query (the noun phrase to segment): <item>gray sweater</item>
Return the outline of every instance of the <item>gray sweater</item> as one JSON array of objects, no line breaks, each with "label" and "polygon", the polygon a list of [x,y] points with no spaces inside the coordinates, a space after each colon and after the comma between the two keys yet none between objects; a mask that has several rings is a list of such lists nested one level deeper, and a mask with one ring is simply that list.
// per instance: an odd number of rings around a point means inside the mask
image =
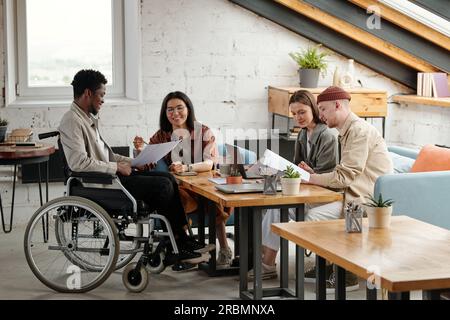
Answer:
[{"label": "gray sweater", "polygon": [[299,133],[295,144],[294,163],[298,165],[302,161],[308,164],[316,173],[325,173],[333,171],[338,163],[338,145],[337,138],[325,124],[318,124],[314,129],[311,138],[311,150],[309,156],[307,156],[307,129],[302,129]]}]

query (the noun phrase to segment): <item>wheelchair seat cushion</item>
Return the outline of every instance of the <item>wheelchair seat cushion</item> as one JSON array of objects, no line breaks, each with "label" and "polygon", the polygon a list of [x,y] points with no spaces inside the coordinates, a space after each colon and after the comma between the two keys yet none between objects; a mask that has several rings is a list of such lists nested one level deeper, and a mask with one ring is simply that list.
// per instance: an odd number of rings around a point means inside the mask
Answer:
[{"label": "wheelchair seat cushion", "polygon": [[127,197],[121,190],[109,189],[92,188],[77,186],[73,186],[71,189],[71,195],[86,198],[98,204],[103,208],[109,213],[111,211],[132,212],[133,208],[132,203]]}]

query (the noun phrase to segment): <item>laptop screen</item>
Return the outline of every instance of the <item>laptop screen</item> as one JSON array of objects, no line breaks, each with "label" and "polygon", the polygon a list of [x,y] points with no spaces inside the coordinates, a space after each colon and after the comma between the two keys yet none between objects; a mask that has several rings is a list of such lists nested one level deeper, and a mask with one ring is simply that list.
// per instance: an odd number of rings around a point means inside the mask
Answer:
[{"label": "laptop screen", "polygon": [[249,176],[246,171],[244,166],[245,160],[241,152],[245,150],[246,149],[240,149],[239,147],[234,145],[226,144],[227,155],[229,155],[229,159],[231,159],[231,163],[238,166],[238,169],[243,178],[246,179],[263,178],[259,175],[253,175]]}]

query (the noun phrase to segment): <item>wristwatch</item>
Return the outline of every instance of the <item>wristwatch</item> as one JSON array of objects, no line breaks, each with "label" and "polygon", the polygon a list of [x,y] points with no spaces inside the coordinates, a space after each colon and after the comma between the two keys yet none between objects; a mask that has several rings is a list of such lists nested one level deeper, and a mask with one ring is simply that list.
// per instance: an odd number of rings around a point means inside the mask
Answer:
[{"label": "wristwatch", "polygon": [[190,164],[188,166],[188,172],[192,172],[193,170],[193,166],[194,165]]}]

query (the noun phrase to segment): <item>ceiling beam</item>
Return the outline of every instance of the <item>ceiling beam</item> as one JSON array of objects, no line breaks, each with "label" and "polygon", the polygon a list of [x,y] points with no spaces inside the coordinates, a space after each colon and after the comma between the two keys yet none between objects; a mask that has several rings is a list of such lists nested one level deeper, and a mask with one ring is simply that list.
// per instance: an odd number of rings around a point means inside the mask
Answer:
[{"label": "ceiling beam", "polygon": [[366,10],[371,6],[378,6],[380,10],[381,17],[400,27],[425,39],[449,51],[450,51],[450,38],[443,34],[429,27],[410,17],[399,12],[394,9],[379,2],[375,0],[348,0],[358,6]]},{"label": "ceiling beam", "polygon": [[361,29],[356,27],[349,23],[331,15],[321,10],[316,7],[301,0],[273,0],[276,2],[327,27],[356,41],[397,61],[421,72],[438,72],[439,70],[430,64],[387,42]]}]

